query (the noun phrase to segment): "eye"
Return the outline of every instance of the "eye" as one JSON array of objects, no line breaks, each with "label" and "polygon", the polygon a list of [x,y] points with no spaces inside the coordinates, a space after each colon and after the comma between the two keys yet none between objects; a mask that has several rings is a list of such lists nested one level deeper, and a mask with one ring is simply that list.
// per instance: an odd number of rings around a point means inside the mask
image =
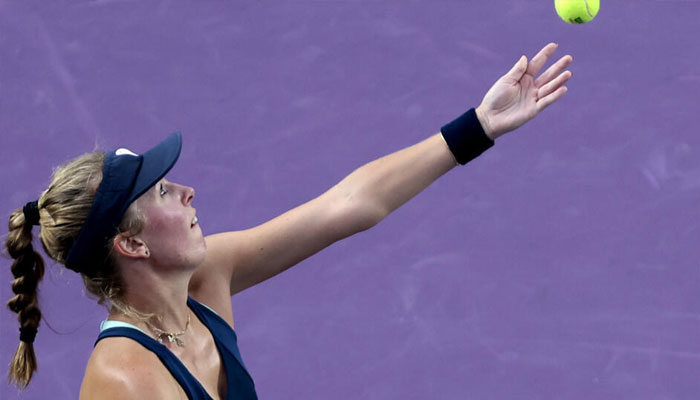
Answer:
[{"label": "eye", "polygon": [[161,182],[160,189],[160,195],[163,196],[168,193],[167,188],[166,190],[164,186]]}]

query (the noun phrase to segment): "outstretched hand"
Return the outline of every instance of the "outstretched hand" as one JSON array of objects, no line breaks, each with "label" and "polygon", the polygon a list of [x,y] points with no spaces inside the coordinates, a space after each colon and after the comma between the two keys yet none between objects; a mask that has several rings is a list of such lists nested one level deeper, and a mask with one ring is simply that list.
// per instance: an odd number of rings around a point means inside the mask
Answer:
[{"label": "outstretched hand", "polygon": [[522,56],[510,71],[496,81],[486,94],[480,105],[476,108],[476,113],[486,133],[492,140],[501,135],[517,128],[536,116],[541,111],[558,100],[566,93],[567,89],[564,85],[572,75],[571,71],[564,71],[573,59],[571,55],[566,55],[561,58],[537,78],[535,77],[557,48],[557,44],[549,43],[528,62],[527,57]]}]

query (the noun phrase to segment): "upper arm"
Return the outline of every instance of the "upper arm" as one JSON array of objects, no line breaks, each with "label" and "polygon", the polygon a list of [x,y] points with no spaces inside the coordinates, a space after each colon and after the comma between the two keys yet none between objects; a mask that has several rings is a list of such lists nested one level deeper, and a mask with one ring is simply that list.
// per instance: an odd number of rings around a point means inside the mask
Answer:
[{"label": "upper arm", "polygon": [[191,289],[211,302],[230,305],[230,296],[267,279],[283,271],[338,240],[371,227],[455,166],[454,158],[441,134],[436,134],[419,143],[370,162],[357,169],[324,194],[261,225],[245,231],[221,233],[207,238],[208,253],[204,263],[192,279]]},{"label": "upper arm", "polygon": [[263,224],[247,230],[216,234],[206,237],[207,257],[193,278],[190,290],[195,292],[206,303],[211,306],[208,302],[230,304],[230,296],[276,275],[335,242],[351,234],[368,228],[372,224],[358,208],[353,206],[353,196],[335,187],[320,196],[285,213]]}]

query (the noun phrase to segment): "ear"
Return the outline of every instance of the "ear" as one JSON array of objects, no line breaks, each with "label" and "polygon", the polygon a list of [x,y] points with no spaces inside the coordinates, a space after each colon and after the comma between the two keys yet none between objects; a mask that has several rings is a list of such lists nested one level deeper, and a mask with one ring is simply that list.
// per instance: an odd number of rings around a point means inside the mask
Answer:
[{"label": "ear", "polygon": [[120,233],[115,236],[113,243],[113,250],[119,255],[130,258],[139,258],[146,259],[150,257],[150,253],[144,241],[137,236],[126,236]]}]

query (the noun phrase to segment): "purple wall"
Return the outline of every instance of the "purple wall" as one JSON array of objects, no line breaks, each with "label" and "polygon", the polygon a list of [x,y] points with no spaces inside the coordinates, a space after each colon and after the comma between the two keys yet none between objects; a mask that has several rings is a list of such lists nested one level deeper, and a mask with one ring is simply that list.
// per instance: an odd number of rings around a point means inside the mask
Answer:
[{"label": "purple wall", "polygon": [[[315,196],[361,164],[426,137],[479,101],[490,85],[524,53],[530,56],[550,40],[560,43],[559,55],[575,55],[568,95],[533,122],[503,138],[477,161],[450,173],[375,228],[337,244],[286,273],[233,298],[239,345],[263,399],[700,399],[700,206],[700,147],[698,94],[700,90],[700,1],[604,1],[598,18],[585,26],[569,26],[556,17],[551,1],[247,1],[231,2],[51,1],[0,1],[0,214],[5,221],[10,211],[33,199],[47,186],[52,167],[93,148],[127,147],[140,152],[176,129],[184,132],[184,153],[169,178],[196,187],[200,222],[206,233],[251,227]],[[0,384],[1,399],[76,398],[86,362],[105,311],[85,296],[79,277],[53,264],[40,288],[44,319],[36,343],[40,369],[24,394],[5,383]],[[4,307],[0,313],[0,364],[7,365],[18,338],[15,316]],[[9,260],[2,260],[0,300],[10,299]]]}]

